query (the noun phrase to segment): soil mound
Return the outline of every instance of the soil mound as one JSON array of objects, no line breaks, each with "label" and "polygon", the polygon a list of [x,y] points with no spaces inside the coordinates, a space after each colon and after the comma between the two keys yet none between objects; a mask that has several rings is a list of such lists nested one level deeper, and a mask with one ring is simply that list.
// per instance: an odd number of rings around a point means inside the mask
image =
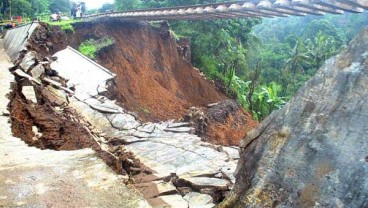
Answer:
[{"label": "soil mound", "polygon": [[191,107],[183,120],[191,122],[194,124],[196,130],[196,134],[202,137],[206,141],[215,144],[230,146],[238,146],[240,142],[247,134],[249,132],[256,127],[258,123],[252,119],[250,114],[244,111],[238,103],[234,100],[225,100],[218,103],[211,104],[206,108],[199,108]]}]

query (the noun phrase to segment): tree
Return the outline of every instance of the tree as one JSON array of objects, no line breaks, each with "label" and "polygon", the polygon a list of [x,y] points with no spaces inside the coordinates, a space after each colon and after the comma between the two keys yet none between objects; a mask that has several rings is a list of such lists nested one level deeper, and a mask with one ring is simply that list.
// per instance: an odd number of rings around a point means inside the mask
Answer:
[{"label": "tree", "polygon": [[48,0],[30,0],[32,11],[32,16],[36,16],[44,14],[49,14],[50,12],[49,8],[50,4],[50,1]]},{"label": "tree", "polygon": [[142,2],[139,0],[115,0],[114,2],[116,10],[119,11],[124,11],[137,9],[142,8]]},{"label": "tree", "polygon": [[290,56],[290,58],[286,61],[285,68],[286,71],[291,71],[294,75],[298,72],[305,73],[304,64],[310,64],[310,58],[308,55],[308,53],[303,51],[304,45],[298,41],[297,41],[295,45],[291,51],[289,52]]},{"label": "tree", "polygon": [[11,0],[11,4],[12,16],[31,16],[33,12],[31,3],[29,1],[25,0]]},{"label": "tree", "polygon": [[7,11],[8,12],[10,5],[10,4],[9,0],[1,0],[0,3],[1,13],[3,18],[4,18],[8,15]]},{"label": "tree", "polygon": [[114,11],[115,7],[115,6],[114,4],[106,3],[99,9],[98,8],[98,12],[103,13],[107,12],[111,12]]},{"label": "tree", "polygon": [[320,31],[314,39],[313,37],[313,41],[309,39],[307,40],[306,41],[307,46],[311,58],[314,62],[315,63],[315,67],[318,68],[329,58],[333,55],[335,55],[337,51],[337,44],[334,38],[335,37],[329,36]]},{"label": "tree", "polygon": [[333,25],[327,20],[321,19],[323,20],[314,20],[310,23],[308,25],[304,33],[304,38],[307,39],[313,39],[317,33],[322,32],[327,35],[330,36],[334,37],[335,39],[339,44],[340,45],[344,44],[346,41],[346,37],[342,31],[341,31]]},{"label": "tree", "polygon": [[72,7],[72,2],[69,0],[51,0],[50,4],[49,9],[52,13],[60,12],[64,12],[64,13],[68,12],[69,13]]}]

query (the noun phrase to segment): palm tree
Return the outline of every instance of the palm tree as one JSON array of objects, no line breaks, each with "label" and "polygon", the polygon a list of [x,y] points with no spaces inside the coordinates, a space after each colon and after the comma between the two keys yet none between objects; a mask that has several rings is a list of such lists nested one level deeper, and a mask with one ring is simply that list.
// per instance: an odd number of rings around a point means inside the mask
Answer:
[{"label": "palm tree", "polygon": [[303,50],[301,49],[305,48],[298,40],[295,44],[295,45],[289,54],[290,54],[290,58],[286,61],[285,68],[286,71],[291,71],[294,75],[298,72],[305,73],[305,70],[303,65],[310,64],[310,61],[311,59],[308,52],[303,52]]},{"label": "palm tree", "polygon": [[333,55],[335,55],[337,51],[336,45],[336,41],[333,36],[329,36],[320,31],[317,35],[312,42],[309,38],[306,42],[309,53],[309,54],[311,58],[315,64],[316,68],[319,68],[327,59]]}]

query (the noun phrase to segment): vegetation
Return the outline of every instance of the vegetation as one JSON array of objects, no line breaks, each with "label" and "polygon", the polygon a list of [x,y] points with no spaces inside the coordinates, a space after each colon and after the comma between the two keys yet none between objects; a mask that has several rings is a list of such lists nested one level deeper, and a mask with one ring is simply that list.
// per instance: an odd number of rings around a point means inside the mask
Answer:
[{"label": "vegetation", "polygon": [[17,16],[30,17],[34,18],[48,15],[52,13],[61,12],[69,14],[74,1],[69,0],[1,0],[0,3],[1,18],[6,19],[10,19],[10,10],[12,16]]},{"label": "vegetation", "polygon": [[66,32],[70,32],[75,33],[74,28],[72,24],[76,22],[76,20],[67,20],[69,21],[52,22],[48,22],[49,25],[54,26],[59,26],[61,30],[65,31]]},{"label": "vegetation", "polygon": [[[234,97],[248,110],[252,113],[256,119],[261,120],[274,110],[280,108],[324,63],[327,59],[336,54],[364,27],[368,25],[368,12],[361,14],[354,14],[318,16],[294,17],[266,19],[262,20],[258,19],[209,20],[197,21],[170,21],[171,31],[177,39],[185,37],[191,40],[192,56],[192,62],[198,68],[210,79],[223,84],[225,92]],[[19,15],[33,17],[46,16],[53,12],[59,12],[69,13],[73,3],[69,0],[0,0],[1,17],[8,19],[11,5],[13,17]],[[176,6],[220,2],[220,0],[115,0],[114,4],[105,4],[99,10],[87,11],[87,13],[108,12],[112,11]],[[108,38],[101,40],[88,40],[80,45],[79,50],[88,57],[95,58],[97,53],[103,48],[113,44],[114,40]],[[63,31],[74,31],[71,22],[49,23],[60,26]]]},{"label": "vegetation", "polygon": [[[208,78],[222,83],[227,93],[235,97],[245,108],[251,112],[256,119],[261,120],[287,102],[303,84],[307,80],[316,73],[316,72],[326,60],[340,51],[352,37],[358,33],[361,28],[368,25],[368,13],[361,14],[329,15],[322,17],[311,16],[267,19],[262,21],[258,19],[234,20],[175,21],[170,22],[175,38],[186,37],[191,40],[192,48],[192,60],[194,65],[203,71]],[[127,1],[115,0],[115,10],[126,10],[159,7],[165,7],[220,2],[212,0],[165,0],[161,1],[153,0],[131,0]]]},{"label": "vegetation", "polygon": [[92,59],[96,59],[96,56],[98,52],[102,49],[113,45],[115,41],[114,40],[113,38],[105,38],[98,40],[90,39],[82,43],[81,44],[78,49],[82,54]]}]

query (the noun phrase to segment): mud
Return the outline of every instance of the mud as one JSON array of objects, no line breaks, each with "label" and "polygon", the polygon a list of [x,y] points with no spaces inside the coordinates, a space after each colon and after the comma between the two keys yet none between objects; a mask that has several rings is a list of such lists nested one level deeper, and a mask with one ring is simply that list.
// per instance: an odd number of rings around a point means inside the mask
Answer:
[{"label": "mud", "polygon": [[238,146],[240,142],[247,134],[249,132],[256,127],[258,123],[252,119],[250,114],[244,111],[238,103],[234,100],[226,100],[221,102],[209,105],[207,108],[190,108],[188,112],[184,118],[184,121],[190,122],[194,125],[196,130],[196,134],[202,137],[204,141],[209,142],[213,144],[229,146]]}]

